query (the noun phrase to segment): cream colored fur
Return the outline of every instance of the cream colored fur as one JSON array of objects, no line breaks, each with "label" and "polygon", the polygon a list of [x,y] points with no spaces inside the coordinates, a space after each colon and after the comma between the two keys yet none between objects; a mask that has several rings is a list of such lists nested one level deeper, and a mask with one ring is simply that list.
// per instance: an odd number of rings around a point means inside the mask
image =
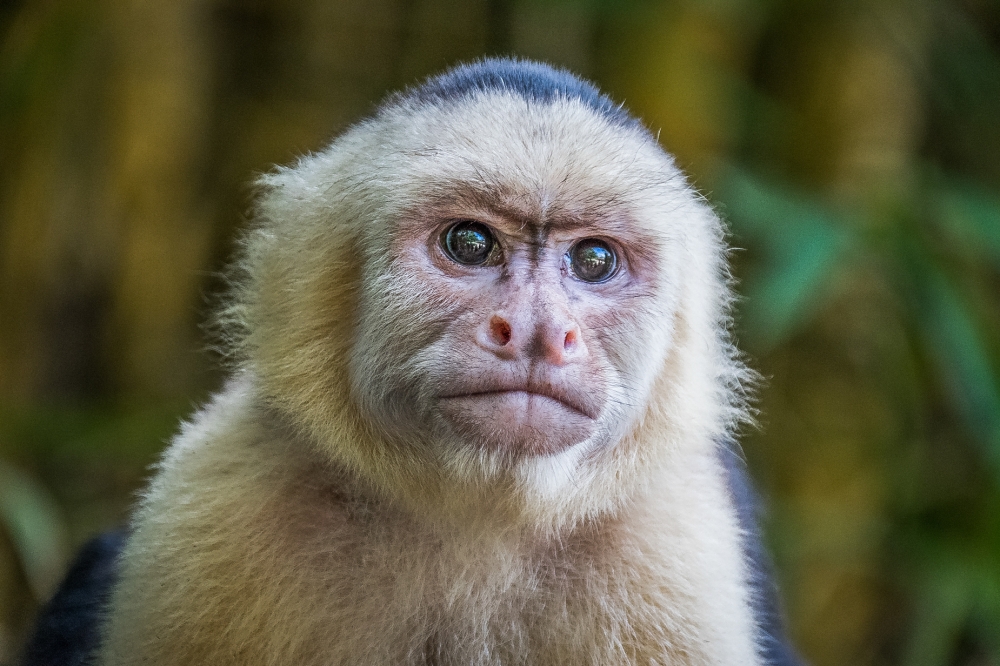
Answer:
[{"label": "cream colored fur", "polygon": [[[748,665],[759,663],[737,521],[715,446],[743,416],[740,387],[747,377],[727,340],[728,294],[721,225],[647,133],[605,119],[574,99],[532,104],[515,95],[492,92],[446,105],[399,103],[349,131],[329,148],[264,178],[257,227],[248,235],[238,296],[222,317],[242,365],[231,381],[175,438],[139,507],[111,608],[100,663],[104,666],[145,665],[526,664]],[[429,199],[471,182],[530,210],[605,208],[656,239],[657,275],[650,297],[639,302],[627,337],[608,342],[620,393],[597,435],[557,455],[510,460],[470,453],[423,433],[410,442],[380,422],[368,404],[396,344],[419,344],[426,322],[420,312],[436,295],[393,271],[395,230]]]}]

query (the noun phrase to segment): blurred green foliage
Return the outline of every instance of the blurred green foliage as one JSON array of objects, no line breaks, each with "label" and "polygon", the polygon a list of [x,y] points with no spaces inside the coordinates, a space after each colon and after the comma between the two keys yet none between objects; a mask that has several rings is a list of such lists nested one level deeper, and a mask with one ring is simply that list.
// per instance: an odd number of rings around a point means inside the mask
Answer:
[{"label": "blurred green foliage", "polygon": [[995,0],[353,0],[180,0],[168,3],[55,0],[0,3],[0,662],[10,662],[38,603],[50,592],[70,552],[91,534],[121,522],[150,464],[183,415],[220,380],[197,331],[249,201],[246,183],[256,174],[314,148],[366,112],[383,94],[458,61],[490,53],[513,53],[561,64],[592,78],[646,121],[730,224],[742,300],[736,311],[738,338],[767,380],[760,392],[761,428],[744,436],[746,454],[768,500],[767,528],[795,641],[812,664],[1000,665],[1000,153],[1000,4]]}]

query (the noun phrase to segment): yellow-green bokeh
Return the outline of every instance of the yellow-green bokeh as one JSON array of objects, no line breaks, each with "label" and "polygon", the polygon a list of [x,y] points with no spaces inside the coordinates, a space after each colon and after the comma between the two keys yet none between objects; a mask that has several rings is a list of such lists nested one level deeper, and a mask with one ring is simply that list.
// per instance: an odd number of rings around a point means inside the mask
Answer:
[{"label": "yellow-green bokeh", "polygon": [[730,225],[740,293],[735,325],[741,345],[766,379],[759,390],[760,428],[744,433],[744,448],[764,497],[766,537],[776,560],[792,637],[815,666],[1000,664],[1000,4],[995,0],[198,0],[25,0],[0,3],[0,666],[12,663],[36,608],[56,583],[71,553],[92,533],[121,523],[157,454],[183,417],[220,382],[219,361],[199,328],[223,284],[218,277],[249,208],[254,175],[320,147],[389,92],[455,63],[489,54],[516,54],[566,66],[593,80],[647,123]]}]

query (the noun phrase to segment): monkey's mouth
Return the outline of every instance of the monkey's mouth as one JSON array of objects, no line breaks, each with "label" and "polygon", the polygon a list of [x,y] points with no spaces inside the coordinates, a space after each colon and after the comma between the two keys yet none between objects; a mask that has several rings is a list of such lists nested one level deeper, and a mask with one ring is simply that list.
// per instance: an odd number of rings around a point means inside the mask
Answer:
[{"label": "monkey's mouth", "polygon": [[[522,377],[495,377],[488,373],[478,376],[472,373],[463,373],[438,395],[441,400],[465,399],[506,400],[537,403],[556,403],[563,408],[580,416],[590,419],[597,419],[601,410],[601,404],[605,386],[594,377],[551,377],[544,373]],[[581,391],[580,386],[585,382],[589,390]]]},{"label": "monkey's mouth", "polygon": [[520,403],[526,403],[530,406],[532,402],[539,401],[553,402],[560,406],[585,418],[592,419],[597,418],[587,411],[585,407],[568,400],[564,397],[550,392],[526,389],[498,389],[492,390],[477,391],[452,395],[442,396],[443,400],[467,398],[471,399],[482,398],[488,400],[509,400]]},{"label": "monkey's mouth", "polygon": [[587,438],[595,429],[596,409],[561,392],[533,386],[529,388],[493,388],[469,391],[441,396],[439,404],[442,414],[455,430],[472,444],[488,449],[535,455],[553,454]]}]

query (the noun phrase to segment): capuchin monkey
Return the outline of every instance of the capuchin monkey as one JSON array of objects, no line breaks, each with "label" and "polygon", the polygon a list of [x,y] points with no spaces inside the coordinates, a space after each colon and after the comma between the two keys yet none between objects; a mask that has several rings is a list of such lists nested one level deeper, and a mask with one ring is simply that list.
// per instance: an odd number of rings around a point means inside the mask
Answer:
[{"label": "capuchin monkey", "polygon": [[[731,435],[746,418],[746,387],[751,378],[729,336],[730,293],[723,225],[646,128],[588,83],[544,65],[516,60],[486,60],[458,67],[394,97],[323,150],[261,178],[256,220],[233,272],[234,292],[219,320],[238,365],[226,387],[184,425],[165,455],[134,516],[113,575],[95,576],[111,596],[90,596],[77,629],[99,666],[262,665],[756,665],[797,663],[782,636],[764,558],[754,526],[752,495]],[[29,663],[44,663],[38,652],[53,644],[41,628],[29,650]]]}]

